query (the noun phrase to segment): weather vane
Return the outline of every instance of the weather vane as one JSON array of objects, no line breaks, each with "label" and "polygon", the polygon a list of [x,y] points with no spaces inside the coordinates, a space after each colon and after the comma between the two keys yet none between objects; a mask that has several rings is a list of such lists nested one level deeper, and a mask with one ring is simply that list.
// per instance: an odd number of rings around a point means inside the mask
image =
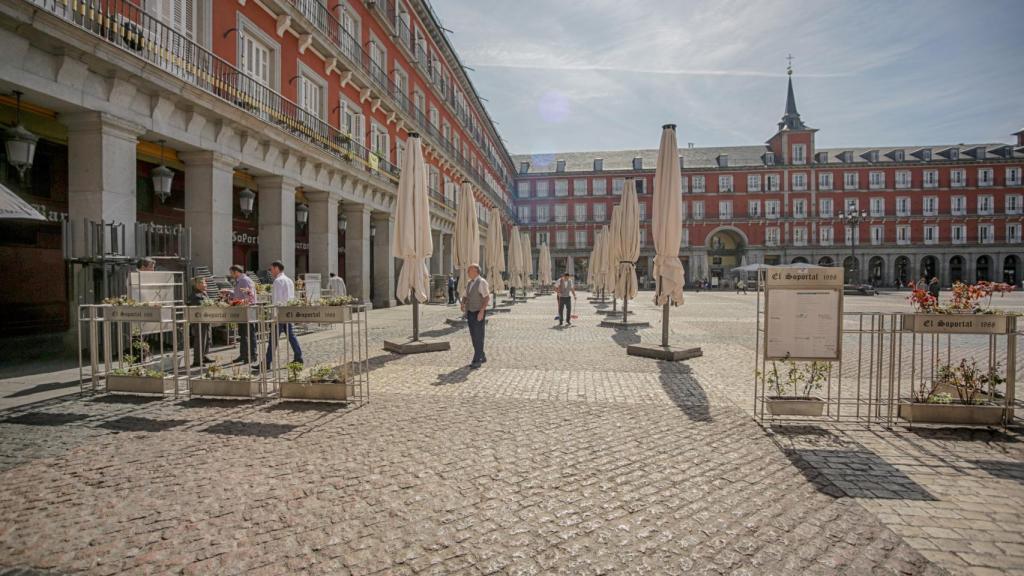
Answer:
[{"label": "weather vane", "polygon": [[791,76],[792,74],[792,61],[794,58],[790,52],[786,58],[788,62],[787,67],[787,75]]}]

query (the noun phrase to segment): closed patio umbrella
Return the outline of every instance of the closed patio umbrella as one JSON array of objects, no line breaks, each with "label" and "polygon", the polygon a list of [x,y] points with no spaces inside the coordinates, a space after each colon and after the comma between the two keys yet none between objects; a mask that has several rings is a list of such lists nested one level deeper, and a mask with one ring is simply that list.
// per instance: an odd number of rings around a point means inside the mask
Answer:
[{"label": "closed patio umbrella", "polygon": [[541,286],[549,287],[552,283],[551,271],[552,267],[549,248],[546,243],[540,244],[538,263],[538,280]]},{"label": "closed patio umbrella", "polygon": [[455,266],[459,269],[459,275],[458,292],[460,299],[464,296],[469,279],[467,273],[468,266],[477,262],[479,251],[479,228],[476,210],[476,202],[472,190],[472,186],[469,181],[464,181],[460,190],[459,202],[457,208],[454,236],[454,247],[453,254]]},{"label": "closed patio umbrella", "polygon": [[418,303],[427,301],[429,288],[429,278],[426,272],[426,260],[430,258],[433,249],[429,218],[427,174],[419,134],[409,133],[408,150],[405,156],[396,195],[395,228],[391,243],[391,250],[395,257],[403,261],[397,284],[396,295],[400,301],[413,303],[413,341],[419,340],[419,316]]},{"label": "closed patio umbrella", "polygon": [[[505,290],[501,274],[506,270],[503,242],[502,224],[499,209],[496,207],[492,209],[485,250],[488,267],[487,271],[489,283],[492,289],[492,293],[496,295]],[[495,306],[498,299],[494,298]]]},{"label": "closed patio umbrella", "polygon": [[565,273],[569,274],[571,278],[575,278],[575,271],[574,256],[570,255],[566,257],[566,264]]},{"label": "closed patio umbrella", "polygon": [[507,264],[509,279],[509,286],[517,290],[521,290],[524,286],[522,276],[523,263],[522,246],[522,241],[518,226],[513,226],[509,236],[508,255],[508,260]]},{"label": "closed patio umbrella", "polygon": [[619,244],[618,237],[621,220],[621,209],[619,205],[615,205],[612,210],[611,222],[605,244],[606,250],[604,263],[605,277],[605,287],[612,292],[613,308],[614,312],[617,302],[616,298],[620,296],[617,291],[618,261]]},{"label": "closed patio umbrella", "polygon": [[531,283],[531,277],[534,272],[532,253],[532,249],[529,232],[521,233],[523,253],[523,276],[524,288],[528,288]]},{"label": "closed patio umbrella", "polygon": [[2,184],[0,184],[0,220],[25,220],[46,221],[46,218],[37,210],[12,191]]},{"label": "closed patio umbrella", "polygon": [[675,125],[667,124],[663,128],[655,174],[652,205],[652,230],[656,253],[653,270],[656,282],[655,303],[663,306],[662,346],[668,347],[669,304],[678,305],[683,302],[683,291],[685,280],[684,268],[678,256],[682,235],[682,216],[681,177]]},{"label": "closed patio umbrella", "polygon": [[597,233],[595,237],[595,242],[589,268],[590,283],[594,292],[598,295],[603,298],[603,292],[605,288],[605,255],[606,251],[605,244],[607,240],[607,226],[603,226]]},{"label": "closed patio umbrella", "polygon": [[588,257],[588,263],[586,279],[586,284],[594,290],[595,255],[598,248],[599,236],[599,232],[596,232],[594,244]]},{"label": "closed patio umbrella", "polygon": [[626,179],[620,209],[620,219],[618,231],[618,268],[616,292],[624,300],[623,313],[623,322],[627,322],[628,306],[628,300],[636,297],[638,285],[635,269],[635,263],[639,256],[640,249],[639,226],[639,208],[634,179]]}]

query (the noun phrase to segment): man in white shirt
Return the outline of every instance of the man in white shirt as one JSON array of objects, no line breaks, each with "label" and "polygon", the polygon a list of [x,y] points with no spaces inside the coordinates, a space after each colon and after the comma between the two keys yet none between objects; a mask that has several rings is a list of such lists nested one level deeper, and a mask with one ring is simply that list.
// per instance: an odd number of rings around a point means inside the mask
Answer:
[{"label": "man in white shirt", "polygon": [[347,288],[343,279],[332,271],[329,275],[328,288],[331,295],[334,298],[347,296]]},{"label": "man in white shirt", "polygon": [[[284,272],[284,263],[275,260],[271,265],[270,272],[274,280],[272,286],[272,305],[277,306],[284,306],[295,297],[295,289],[293,281]],[[278,324],[278,331],[272,336],[268,345],[266,356],[266,366],[271,368],[273,361],[274,347],[280,333],[286,332],[293,354],[293,362],[304,364],[302,351],[293,329],[293,324]]]}]

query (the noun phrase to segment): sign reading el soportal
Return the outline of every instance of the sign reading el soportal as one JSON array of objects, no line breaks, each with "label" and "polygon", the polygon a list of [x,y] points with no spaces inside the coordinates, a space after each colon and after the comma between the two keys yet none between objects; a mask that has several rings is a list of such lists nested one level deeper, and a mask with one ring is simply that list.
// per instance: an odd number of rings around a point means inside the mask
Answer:
[{"label": "sign reading el soportal", "polygon": [[1011,324],[1009,316],[993,314],[905,314],[903,322],[903,330],[920,333],[971,334],[1005,334],[1011,331]]}]

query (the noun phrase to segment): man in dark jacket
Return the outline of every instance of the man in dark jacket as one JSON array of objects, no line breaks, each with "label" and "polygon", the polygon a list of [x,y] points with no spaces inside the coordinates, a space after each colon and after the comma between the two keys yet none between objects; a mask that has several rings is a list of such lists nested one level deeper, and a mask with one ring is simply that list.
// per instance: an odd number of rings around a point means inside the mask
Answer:
[{"label": "man in dark jacket", "polygon": [[[205,355],[209,352],[212,343],[210,330],[210,326],[206,324],[195,324],[190,326],[190,337],[193,353],[193,358],[192,367],[199,367],[202,362],[214,364],[215,360]],[[209,298],[206,292],[207,286],[204,278],[195,278],[193,282],[193,289],[188,299],[189,306],[200,306],[209,301]]]}]

